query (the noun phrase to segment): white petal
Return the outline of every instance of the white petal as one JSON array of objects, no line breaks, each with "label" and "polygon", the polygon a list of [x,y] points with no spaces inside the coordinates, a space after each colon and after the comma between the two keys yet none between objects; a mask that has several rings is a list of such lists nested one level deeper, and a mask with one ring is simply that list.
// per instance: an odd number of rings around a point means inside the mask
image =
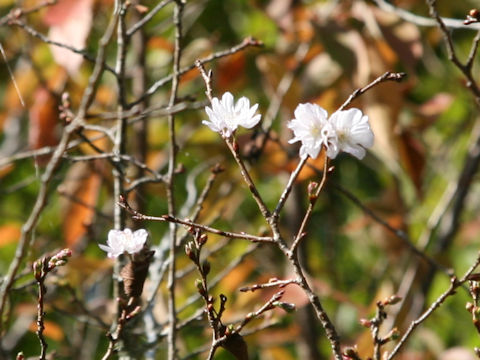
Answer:
[{"label": "white petal", "polygon": [[257,104],[250,108],[250,101],[245,97],[240,98],[235,105],[233,96],[231,93],[227,92],[223,94],[221,101],[217,98],[213,98],[211,107],[206,107],[205,109],[210,121],[202,121],[202,123],[208,126],[212,130],[218,132],[225,137],[230,137],[236,130],[239,125],[247,128],[251,128],[257,124],[261,119],[261,115],[254,115],[258,106]]},{"label": "white petal", "polygon": [[230,92],[226,92],[222,97],[222,98],[221,102],[225,110],[229,111],[234,110],[234,100],[233,96]]},{"label": "white petal", "polygon": [[369,125],[368,116],[362,114],[361,110],[354,108],[343,111],[338,111],[332,115],[329,121],[337,134],[338,140],[338,145],[341,151],[347,152],[360,159],[364,157],[366,153],[365,148],[373,147],[374,139],[374,135]]},{"label": "white petal", "polygon": [[363,159],[366,154],[366,150],[361,146],[357,145],[357,146],[348,145],[348,144],[343,146],[342,151],[349,153],[359,159]]}]

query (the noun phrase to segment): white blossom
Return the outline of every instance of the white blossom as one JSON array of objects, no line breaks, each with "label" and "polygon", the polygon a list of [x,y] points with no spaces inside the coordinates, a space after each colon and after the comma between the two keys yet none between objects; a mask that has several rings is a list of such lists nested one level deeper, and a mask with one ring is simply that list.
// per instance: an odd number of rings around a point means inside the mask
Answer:
[{"label": "white blossom", "polygon": [[139,252],[143,247],[146,241],[148,234],[145,229],[140,229],[133,232],[128,228],[125,228],[123,231],[119,230],[110,230],[108,234],[107,245],[99,244],[100,248],[108,253],[108,258],[115,258],[124,253],[125,252],[132,254]]},{"label": "white blossom", "polygon": [[296,118],[291,120],[288,126],[294,133],[295,137],[288,142],[293,143],[299,141],[301,142],[300,157],[309,156],[316,159],[323,145],[326,149],[326,153],[329,158],[334,159],[341,150],[361,159],[367,154],[365,148],[372,147],[374,140],[374,136],[369,124],[368,116],[365,115],[358,109],[353,108],[348,110],[337,111],[328,118],[328,113],[324,109],[317,105],[307,103],[298,105],[294,113]]},{"label": "white blossom", "polygon": [[230,92],[223,93],[222,100],[213,97],[211,107],[206,106],[205,110],[209,118],[209,121],[205,120],[201,122],[207,126],[212,130],[221,134],[222,136],[227,138],[231,136],[239,125],[246,128],[252,128],[260,121],[261,115],[255,113],[259,104],[255,104],[250,108],[250,101],[245,97],[240,98],[235,104],[233,96]]},{"label": "white blossom", "polygon": [[329,121],[335,132],[337,140],[335,144],[338,148],[336,151],[331,146],[327,151],[327,156],[334,159],[340,150],[351,154],[361,160],[365,156],[366,152],[365,148],[373,147],[374,139],[374,135],[371,129],[368,116],[364,115],[359,109],[353,108],[342,111],[338,111],[331,115]]},{"label": "white blossom", "polygon": [[323,145],[324,145],[328,148],[335,139],[335,135],[333,129],[328,121],[328,112],[321,107],[315,104],[305,103],[307,104],[299,104],[294,112],[295,118],[287,125],[294,133],[295,137],[288,142],[293,143],[299,141],[301,142],[300,157],[310,156],[312,159],[317,157]]}]

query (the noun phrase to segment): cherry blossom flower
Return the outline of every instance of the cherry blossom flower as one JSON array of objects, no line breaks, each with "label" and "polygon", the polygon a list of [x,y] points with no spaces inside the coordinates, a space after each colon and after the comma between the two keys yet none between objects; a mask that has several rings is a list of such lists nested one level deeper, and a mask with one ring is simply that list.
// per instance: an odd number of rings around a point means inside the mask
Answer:
[{"label": "cherry blossom flower", "polygon": [[288,126],[294,133],[295,137],[288,142],[293,143],[299,141],[302,143],[300,150],[300,157],[310,156],[312,159],[317,157],[323,145],[329,148],[335,140],[335,134],[332,127],[328,121],[328,112],[316,104],[307,103],[305,104],[299,104],[294,112],[295,116],[295,119],[291,120]]},{"label": "cherry blossom flower", "polygon": [[124,253],[125,252],[132,254],[139,252],[143,247],[146,241],[148,234],[145,229],[140,229],[133,232],[128,228],[125,228],[123,231],[119,230],[110,230],[108,234],[107,245],[99,244],[100,248],[108,253],[108,258],[115,258]]},{"label": "cherry blossom flower", "polygon": [[331,146],[327,151],[327,156],[334,159],[340,150],[351,154],[361,160],[365,156],[366,152],[365,148],[373,147],[374,139],[374,135],[371,129],[368,116],[362,114],[361,110],[354,108],[342,111],[338,111],[331,115],[329,121],[335,132],[337,140],[335,145],[339,148],[337,152]]},{"label": "cherry blossom flower", "polygon": [[261,114],[255,114],[258,107],[258,103],[250,107],[250,101],[245,97],[240,98],[235,104],[233,96],[229,91],[223,94],[221,101],[217,98],[212,98],[212,105],[211,109],[208,105],[205,109],[210,121],[205,120],[201,122],[207,126],[212,130],[221,134],[223,137],[228,138],[234,133],[238,126],[241,126],[249,129],[255,126],[261,119]]},{"label": "cherry blossom flower", "polygon": [[303,157],[309,156],[316,159],[323,145],[326,149],[326,153],[329,158],[333,159],[342,151],[349,153],[361,160],[365,156],[366,152],[365,148],[373,147],[374,136],[369,124],[368,116],[362,114],[361,110],[353,108],[348,110],[337,111],[328,118],[328,113],[317,104],[298,104],[294,113],[296,118],[291,120],[288,126],[294,133],[295,137],[288,142],[292,143],[301,141],[300,156]]}]

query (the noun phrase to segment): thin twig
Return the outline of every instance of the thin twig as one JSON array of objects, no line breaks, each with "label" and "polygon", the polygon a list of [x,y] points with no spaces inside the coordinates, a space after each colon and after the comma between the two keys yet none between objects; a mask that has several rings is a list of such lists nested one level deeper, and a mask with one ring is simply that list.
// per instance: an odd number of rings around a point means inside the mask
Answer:
[{"label": "thin twig", "polygon": [[441,306],[448,297],[455,294],[455,290],[469,280],[469,276],[473,273],[480,263],[480,254],[478,254],[476,259],[472,266],[468,269],[459,281],[455,276],[451,278],[451,280],[449,288],[437,298],[425,312],[418,318],[411,323],[409,327],[390,354],[388,355],[387,360],[392,360],[406,343],[413,331],[417,327],[429,317],[437,308]]},{"label": "thin twig", "polygon": [[106,30],[100,41],[94,68],[89,80],[87,87],[84,92],[78,112],[75,118],[64,130],[62,137],[46,167],[45,171],[41,177],[41,182],[37,197],[32,210],[27,220],[22,227],[21,237],[18,243],[14,259],[10,264],[7,274],[4,278],[0,288],[0,335],[3,331],[3,315],[9,291],[13,284],[15,277],[24,258],[33,241],[33,235],[39,220],[41,213],[46,205],[49,186],[57,168],[61,161],[62,157],[68,146],[71,138],[76,131],[80,128],[86,113],[93,100],[97,83],[104,68],[105,54],[105,49],[111,38],[114,31],[117,20],[117,15],[115,12]]},{"label": "thin twig", "polygon": [[19,19],[19,18],[39,11],[46,7],[52,6],[56,4],[58,0],[47,0],[39,3],[31,7],[27,8],[14,8],[7,14],[0,19],[0,26],[4,26],[14,19]]},{"label": "thin twig", "polygon": [[474,96],[477,104],[480,108],[480,89],[472,73],[473,57],[475,56],[480,39],[478,39],[478,33],[474,40],[470,52],[469,57],[466,62],[466,64],[462,64],[457,55],[454,46],[450,31],[443,20],[439,15],[436,6],[436,0],[425,0],[429,8],[430,14],[442,32],[447,49],[448,56],[450,60],[463,74],[467,81],[467,86]]},{"label": "thin twig", "polygon": [[[176,281],[175,275],[176,271],[176,255],[177,233],[177,227],[175,223],[171,222],[169,224],[170,235],[169,244],[169,262],[167,288],[168,290],[168,306],[169,332],[167,337],[168,357],[169,360],[175,360],[177,356],[176,338],[177,334],[176,326],[177,322],[176,301],[175,295]],[[177,95],[180,77],[180,61],[182,50],[182,16],[185,4],[185,0],[175,0],[175,5],[173,17],[173,22],[175,26],[175,41],[173,59],[172,86],[170,95],[169,106],[174,106],[177,101]],[[169,216],[175,216],[176,210],[174,187],[177,147],[175,129],[175,118],[173,114],[168,116],[169,142],[169,154],[168,169],[166,185],[168,212]]]},{"label": "thin twig", "polygon": [[[78,49],[70,45],[58,42],[50,39],[36,30],[19,20],[12,20],[10,23],[19,27],[23,29],[28,33],[33,36],[48,44],[62,48],[66,49],[72,52],[80,55],[86,60],[91,62],[95,62],[96,58],[87,53],[85,50]],[[102,64],[104,67],[104,69],[108,71],[116,77],[116,71],[105,62]]]},{"label": "thin twig", "polygon": [[[263,46],[263,43],[250,37],[248,37],[239,44],[229,49],[215,53],[209,56],[199,60],[201,64],[205,64],[220,58],[232,55],[243,50],[248,47],[258,47]],[[129,104],[129,108],[141,102],[146,98],[151,96],[161,87],[172,80],[173,76],[174,75],[170,74],[154,83],[141,97]],[[197,66],[194,64],[191,65],[178,70],[178,77],[188,72]]]},{"label": "thin twig", "polygon": [[232,139],[225,139],[227,145],[239,167],[242,175],[253,197],[256,202],[259,209],[265,219],[269,219],[271,215],[268,209],[252,179],[249,172],[246,167],[245,163],[242,159],[238,150],[238,146],[235,139],[231,138]]},{"label": "thin twig", "polygon": [[126,33],[127,36],[130,37],[136,32],[140,29],[148,22],[161,10],[167,5],[175,0],[163,0],[158,3],[153,9],[140,20],[127,30]]},{"label": "thin twig", "polygon": [[305,236],[304,232],[307,224],[313,212],[314,207],[321,191],[326,182],[328,170],[328,158],[325,156],[323,172],[321,181],[310,198],[310,202],[301,224],[298,230],[290,249],[290,253],[296,253],[299,245],[301,241]]},{"label": "thin twig", "polygon": [[249,291],[253,292],[260,289],[264,289],[274,287],[278,287],[282,288],[288,285],[293,284],[299,285],[299,280],[295,279],[279,280],[275,278],[271,279],[266,283],[258,284],[256,284],[249,286],[240,288],[239,291],[243,292],[247,292]]},{"label": "thin twig", "polygon": [[125,209],[131,213],[134,219],[139,220],[159,221],[164,222],[170,222],[201,230],[207,232],[223,236],[230,238],[235,238],[248,240],[254,242],[265,242],[270,243],[274,242],[273,237],[263,236],[259,236],[251,235],[244,233],[238,233],[225,231],[214,228],[204,225],[193,222],[189,220],[184,220],[174,217],[168,215],[160,216],[160,217],[144,215],[129,207],[129,205],[124,201],[119,204],[125,207]]},{"label": "thin twig", "polygon": [[[389,3],[385,0],[373,0],[377,5],[381,9],[388,12],[395,14],[404,20],[412,23],[419,26],[433,27],[437,26],[437,22],[430,18],[417,15],[395,6]],[[450,18],[445,18],[441,18],[445,24],[447,28],[456,29],[461,29],[480,30],[480,24],[476,24],[466,25],[463,20]]]},{"label": "thin twig", "polygon": [[308,157],[303,157],[300,161],[296,168],[292,173],[288,182],[284,190],[272,215],[273,218],[278,218],[279,215],[292,189],[294,183],[303,168],[306,163],[308,159]]},{"label": "thin twig", "polygon": [[406,73],[396,73],[386,72],[377,78],[366,86],[362,88],[355,90],[338,110],[344,110],[348,106],[358,97],[370,89],[385,81],[393,81],[400,82],[406,77]]}]

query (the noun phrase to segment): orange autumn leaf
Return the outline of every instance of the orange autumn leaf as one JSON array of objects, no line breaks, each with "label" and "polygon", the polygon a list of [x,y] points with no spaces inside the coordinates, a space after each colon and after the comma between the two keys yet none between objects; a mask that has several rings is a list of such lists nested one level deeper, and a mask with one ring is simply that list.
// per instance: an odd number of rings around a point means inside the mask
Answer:
[{"label": "orange autumn leaf", "polygon": [[19,224],[5,224],[7,225],[0,226],[0,248],[9,244],[14,243],[18,241],[21,235],[21,228]]},{"label": "orange autumn leaf", "polygon": [[[65,335],[62,328],[56,323],[52,322],[53,321],[44,320],[44,324],[45,328],[43,332],[44,336],[49,338],[55,341],[61,341],[64,339]],[[37,331],[37,325],[36,321],[32,322],[29,328],[30,331],[35,332]]]},{"label": "orange autumn leaf", "polygon": [[228,274],[222,279],[221,284],[222,289],[228,292],[232,292],[239,288],[245,281],[250,275],[253,270],[257,267],[257,263],[250,259],[245,261],[236,267]]},{"label": "orange autumn leaf", "polygon": [[[47,89],[41,87],[36,90],[34,94],[34,101],[29,111],[29,144],[31,149],[38,149],[47,146],[52,146],[56,145],[58,141],[58,137],[55,130],[58,124],[58,120],[59,118],[57,101]],[[40,164],[45,164],[50,157],[49,155],[37,158]]]},{"label": "orange autumn leaf", "polygon": [[4,177],[9,174],[9,173],[15,169],[15,165],[10,163],[3,166],[0,166],[0,179]]},{"label": "orange autumn leaf", "polygon": [[66,245],[73,248],[86,232],[86,226],[90,225],[95,215],[94,207],[95,207],[101,183],[101,176],[97,171],[92,171],[88,165],[83,163],[79,163],[72,168],[66,180],[58,190],[63,194],[67,201],[64,211],[65,218],[63,224],[63,233]]},{"label": "orange autumn leaf", "polygon": [[244,52],[239,52],[223,59],[219,62],[217,70],[217,74],[218,78],[217,83],[217,88],[219,89],[219,93],[237,88],[245,82],[245,74],[246,60]]}]

